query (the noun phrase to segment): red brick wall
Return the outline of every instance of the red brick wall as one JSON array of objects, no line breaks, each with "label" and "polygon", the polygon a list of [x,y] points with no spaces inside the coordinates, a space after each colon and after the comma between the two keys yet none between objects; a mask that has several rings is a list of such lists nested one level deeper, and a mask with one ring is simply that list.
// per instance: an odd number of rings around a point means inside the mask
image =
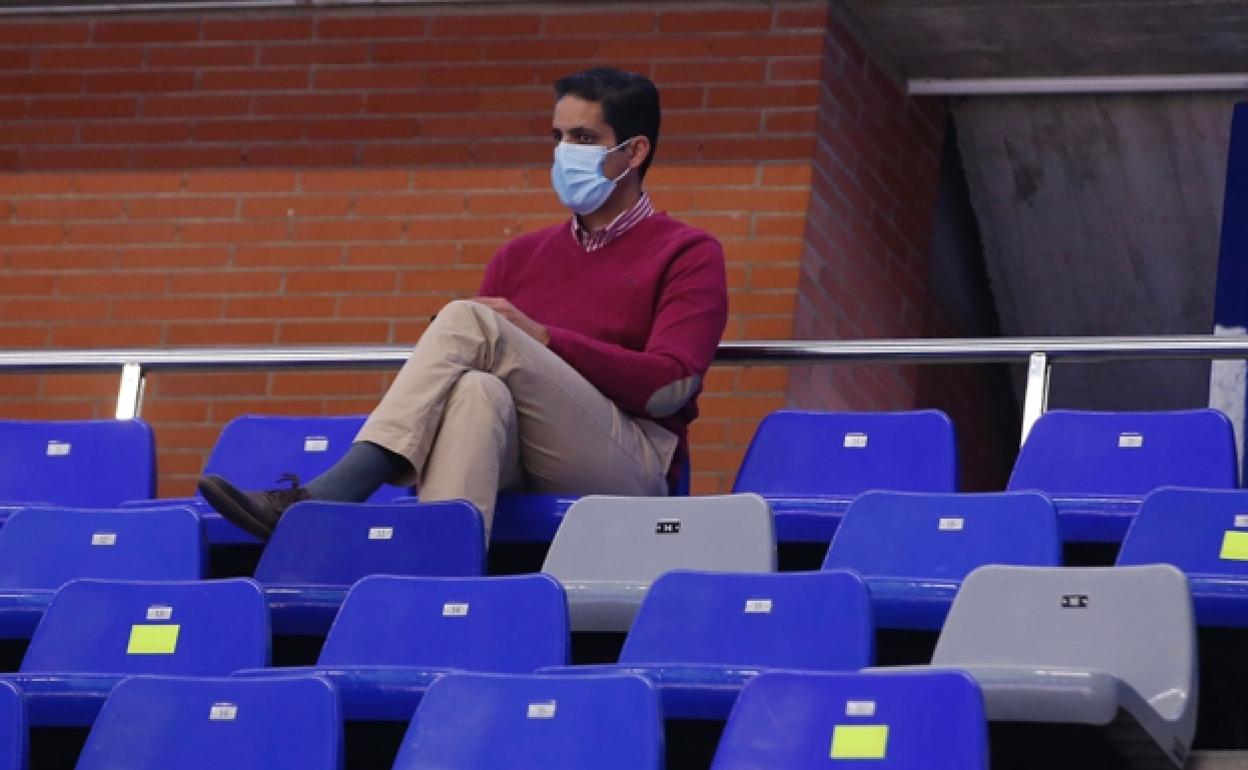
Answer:
[{"label": "red brick wall", "polygon": [[[484,261],[506,238],[562,217],[548,185],[550,81],[587,64],[610,63],[649,73],[664,91],[664,132],[648,186],[660,207],[719,236],[727,250],[732,291],[729,339],[790,337],[803,247],[825,21],[824,3],[624,4],[473,9],[330,10],[0,21],[0,346],[49,347],[349,343],[411,344],[443,301],[474,293]],[[151,376],[143,415],[157,427],[162,494],[186,493],[223,421],[243,412],[367,412],[389,379],[387,373],[258,373]],[[787,370],[716,367],[693,436],[696,492],[725,490],[758,417],[786,403]],[[111,415],[117,380],[111,376],[0,376],[0,415],[46,418]]]},{"label": "red brick wall", "polygon": [[[812,339],[955,337],[960,333],[929,292],[928,263],[947,115],[935,99],[910,98],[836,19],[829,19],[823,58],[811,197],[795,322],[795,338]],[[1008,474],[1011,446],[986,411],[988,381],[983,368],[859,365],[794,368],[790,382],[790,402],[804,408],[861,410],[939,408],[950,414],[958,428],[964,487],[970,489],[1000,488]]]},{"label": "red brick wall", "polygon": [[808,160],[817,92],[823,4],[738,2],[718,4],[666,2],[650,4],[547,5],[469,10],[421,8],[359,13],[335,10],[257,14],[85,18],[58,22],[0,21],[0,116],[7,128],[0,136],[0,170],[289,166],[506,165],[548,162],[551,83],[560,76],[593,63],[609,63],[649,74],[663,89],[665,120],[661,156],[664,162]]}]

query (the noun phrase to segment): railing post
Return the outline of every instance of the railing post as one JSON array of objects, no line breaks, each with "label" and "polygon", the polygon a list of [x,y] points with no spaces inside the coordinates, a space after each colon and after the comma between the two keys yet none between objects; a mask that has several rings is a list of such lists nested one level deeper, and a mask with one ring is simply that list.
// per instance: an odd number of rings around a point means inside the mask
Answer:
[{"label": "railing post", "polygon": [[133,419],[139,416],[142,402],[144,385],[144,376],[141,364],[133,362],[123,364],[122,373],[115,414],[116,419]]},{"label": "railing post", "polygon": [[1024,401],[1020,445],[1025,443],[1032,426],[1047,409],[1051,368],[1046,353],[1037,352],[1030,355]]}]

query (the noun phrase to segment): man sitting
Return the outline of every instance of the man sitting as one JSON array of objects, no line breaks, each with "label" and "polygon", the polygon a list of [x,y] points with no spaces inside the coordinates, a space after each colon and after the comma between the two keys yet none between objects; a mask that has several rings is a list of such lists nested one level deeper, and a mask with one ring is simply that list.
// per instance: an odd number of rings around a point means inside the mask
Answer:
[{"label": "man sitting", "polygon": [[488,264],[478,298],[451,302],[438,313],[342,460],[305,486],[259,492],[243,492],[218,475],[200,480],[199,491],[224,517],[261,538],[268,538],[285,509],[301,499],[364,501],[384,483],[417,485],[421,500],[468,499],[484,513],[488,533],[499,489],[578,494],[665,495],[688,454],[687,428],[697,415],[696,399],[726,324],[727,296],[723,248],[711,235],[655,211],[642,185],[658,143],[660,108],[658,89],[644,76],[602,67],[565,77],[555,84],[553,188],[573,214],[571,221],[526,234],[503,246]]}]

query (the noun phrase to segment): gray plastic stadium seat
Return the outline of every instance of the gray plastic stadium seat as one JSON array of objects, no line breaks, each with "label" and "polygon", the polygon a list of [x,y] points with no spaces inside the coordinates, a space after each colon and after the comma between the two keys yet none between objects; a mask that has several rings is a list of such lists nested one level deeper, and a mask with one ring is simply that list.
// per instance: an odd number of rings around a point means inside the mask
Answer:
[{"label": "gray plastic stadium seat", "polygon": [[1106,728],[1105,738],[1127,767],[1183,767],[1196,727],[1197,658],[1193,608],[1185,576],[1171,565],[1101,568],[1040,568],[991,565],[974,570],[966,579],[954,602],[932,658],[932,666],[965,670],[982,686],[989,721],[1094,725]]},{"label": "gray plastic stadium seat", "polygon": [[766,501],[754,493],[719,496],[687,497],[633,497],[587,496],[577,501],[567,512],[548,553],[542,570],[559,580],[567,592],[571,626],[573,632],[627,632],[650,583],[662,573],[675,569],[736,572],[775,572],[776,550],[771,511]]}]

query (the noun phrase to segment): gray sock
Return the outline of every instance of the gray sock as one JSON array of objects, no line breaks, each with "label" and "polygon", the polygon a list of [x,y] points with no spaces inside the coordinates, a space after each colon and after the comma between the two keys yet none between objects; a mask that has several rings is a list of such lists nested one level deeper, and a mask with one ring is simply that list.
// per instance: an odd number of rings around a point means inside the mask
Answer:
[{"label": "gray sock", "polygon": [[375,444],[361,441],[353,444],[340,461],[305,486],[311,499],[344,502],[362,502],[403,470],[411,471],[411,467],[406,459]]}]

